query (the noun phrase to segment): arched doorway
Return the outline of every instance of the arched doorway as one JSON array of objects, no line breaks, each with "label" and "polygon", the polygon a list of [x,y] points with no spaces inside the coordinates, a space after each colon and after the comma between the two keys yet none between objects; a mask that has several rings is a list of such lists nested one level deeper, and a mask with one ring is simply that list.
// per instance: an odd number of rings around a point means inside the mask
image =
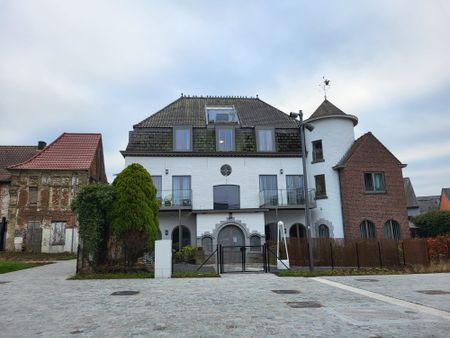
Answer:
[{"label": "arched doorway", "polygon": [[[181,224],[182,236],[182,247],[186,246],[191,245],[191,236],[190,231],[186,226],[182,225]],[[172,236],[172,248],[175,250],[179,250],[179,228],[178,226],[173,229]]]},{"label": "arched doorway", "polygon": [[300,224],[301,223],[296,223],[291,226],[289,232],[289,236],[295,238],[304,238],[306,237],[306,233],[304,225]]},{"label": "arched doorway", "polygon": [[243,231],[237,226],[235,225],[227,225],[221,229],[218,235],[218,244],[219,244],[223,246],[244,246],[245,244],[245,239]]}]

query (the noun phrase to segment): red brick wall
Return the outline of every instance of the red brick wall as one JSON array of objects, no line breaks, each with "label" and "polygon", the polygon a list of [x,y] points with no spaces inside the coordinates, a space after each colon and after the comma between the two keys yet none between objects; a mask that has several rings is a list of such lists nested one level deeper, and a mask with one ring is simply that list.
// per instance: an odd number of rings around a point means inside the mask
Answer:
[{"label": "red brick wall", "polygon": [[[359,224],[365,219],[371,220],[376,226],[376,238],[384,238],[384,233],[383,229],[385,222],[391,219],[395,220],[400,224],[401,234],[401,238],[406,238],[410,237],[409,227],[407,213],[406,198],[404,190],[402,171],[397,159],[371,134],[366,134],[364,140],[348,160],[344,168],[340,169],[340,178],[344,223],[344,234],[346,238],[360,238]],[[373,194],[365,192],[363,176],[365,172],[384,172],[386,193]]]},{"label": "red brick wall", "polygon": [[450,211],[450,200],[449,200],[444,192],[441,193],[440,204],[440,210],[446,211]]}]

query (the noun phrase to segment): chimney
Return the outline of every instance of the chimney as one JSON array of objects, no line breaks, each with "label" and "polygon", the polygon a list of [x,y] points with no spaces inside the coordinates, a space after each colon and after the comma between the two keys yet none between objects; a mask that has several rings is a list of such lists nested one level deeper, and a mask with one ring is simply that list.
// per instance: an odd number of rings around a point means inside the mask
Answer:
[{"label": "chimney", "polygon": [[38,150],[43,150],[46,146],[47,145],[46,142],[42,141],[39,141],[38,144]]}]

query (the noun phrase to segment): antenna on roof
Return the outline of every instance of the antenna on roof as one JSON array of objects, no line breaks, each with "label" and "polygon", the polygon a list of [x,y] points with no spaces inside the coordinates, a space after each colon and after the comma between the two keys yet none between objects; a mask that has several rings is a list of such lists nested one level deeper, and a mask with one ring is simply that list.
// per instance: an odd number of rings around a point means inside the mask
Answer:
[{"label": "antenna on roof", "polygon": [[181,97],[183,97],[183,95],[185,94],[181,93]]},{"label": "antenna on roof", "polygon": [[327,91],[330,86],[330,80],[325,78],[323,75],[323,84],[319,85],[322,87],[324,94],[325,101],[327,98]]},{"label": "antenna on roof", "polygon": [[257,93],[256,96],[257,100],[259,97]]}]

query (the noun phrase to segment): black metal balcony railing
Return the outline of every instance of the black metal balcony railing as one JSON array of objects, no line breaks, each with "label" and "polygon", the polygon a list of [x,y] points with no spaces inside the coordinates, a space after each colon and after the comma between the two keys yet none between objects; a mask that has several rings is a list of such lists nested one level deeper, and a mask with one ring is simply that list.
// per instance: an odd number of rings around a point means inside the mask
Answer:
[{"label": "black metal balcony railing", "polygon": [[163,190],[157,193],[157,197],[160,202],[160,207],[164,208],[177,207],[192,207],[192,189],[185,189],[183,190]]},{"label": "black metal balcony railing", "polygon": [[[305,206],[305,193],[304,189],[278,189],[276,190],[264,190],[259,192],[260,207],[286,207]],[[309,199],[310,208],[316,207],[315,193],[315,189],[309,189],[307,195]]]}]

